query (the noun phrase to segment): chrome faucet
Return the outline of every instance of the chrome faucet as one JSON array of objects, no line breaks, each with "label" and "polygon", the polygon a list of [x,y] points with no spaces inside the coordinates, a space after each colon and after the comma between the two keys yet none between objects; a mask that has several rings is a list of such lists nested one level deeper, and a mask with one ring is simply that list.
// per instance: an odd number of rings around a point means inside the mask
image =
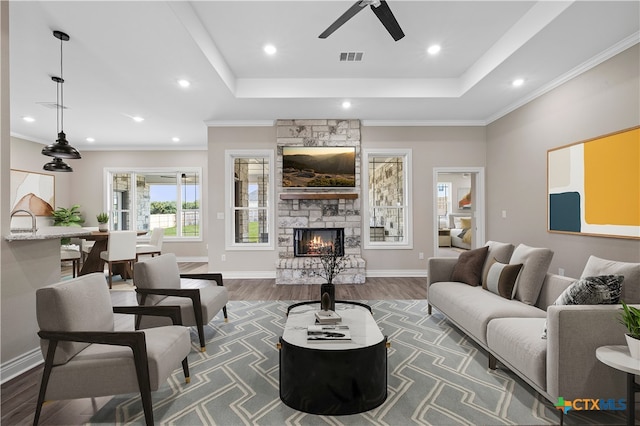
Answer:
[{"label": "chrome faucet", "polygon": [[34,235],[35,234],[37,230],[36,223],[36,218],[34,214],[31,211],[23,209],[17,209],[12,212],[10,216],[10,221],[16,213],[21,212],[27,213],[27,214],[31,216],[32,224],[31,231]]}]

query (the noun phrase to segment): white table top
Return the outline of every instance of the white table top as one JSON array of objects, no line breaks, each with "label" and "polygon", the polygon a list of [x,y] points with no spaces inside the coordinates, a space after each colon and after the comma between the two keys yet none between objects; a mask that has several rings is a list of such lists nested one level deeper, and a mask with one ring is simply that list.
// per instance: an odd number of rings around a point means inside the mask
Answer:
[{"label": "white table top", "polygon": [[307,342],[307,326],[315,324],[315,313],[321,308],[319,304],[302,305],[293,309],[289,312],[282,338],[290,344],[300,347],[327,350],[345,350],[372,346],[383,341],[384,337],[370,312],[364,307],[355,305],[336,303],[336,313],[342,317],[341,325],[348,325],[351,336],[351,341],[333,342]]},{"label": "white table top", "polygon": [[604,346],[596,349],[596,356],[598,360],[609,366],[622,371],[633,374],[640,374],[640,359],[636,359],[631,357],[628,347],[625,345],[616,345],[612,346]]}]

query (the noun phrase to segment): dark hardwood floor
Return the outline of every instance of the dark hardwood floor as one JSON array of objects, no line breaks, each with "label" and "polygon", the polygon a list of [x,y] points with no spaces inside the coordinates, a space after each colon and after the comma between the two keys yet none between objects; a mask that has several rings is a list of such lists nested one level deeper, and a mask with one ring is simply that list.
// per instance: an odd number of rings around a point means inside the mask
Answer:
[{"label": "dark hardwood floor", "polygon": [[[1,425],[27,425],[32,424],[40,381],[42,366],[33,369],[1,385]],[[426,299],[426,278],[368,278],[365,285],[337,285],[335,298],[349,300]],[[319,298],[320,285],[276,285],[274,279],[227,279],[223,281],[229,292],[230,300],[310,300]],[[48,402],[43,408],[39,425],[81,425],[89,421],[94,414],[110,400],[111,396],[105,397]],[[131,282],[115,285],[111,293],[113,305],[136,305],[135,292],[127,291]],[[207,263],[180,263],[180,272],[207,272]],[[130,315],[116,315],[115,327],[119,330],[132,329],[134,324]],[[64,266],[61,271],[62,277],[71,275],[71,268]]]}]

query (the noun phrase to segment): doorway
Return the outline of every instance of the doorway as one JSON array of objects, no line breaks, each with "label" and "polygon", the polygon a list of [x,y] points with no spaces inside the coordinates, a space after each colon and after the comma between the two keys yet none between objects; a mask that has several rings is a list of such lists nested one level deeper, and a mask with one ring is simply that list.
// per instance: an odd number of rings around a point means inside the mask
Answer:
[{"label": "doorway", "polygon": [[440,167],[433,170],[433,178],[434,186],[433,190],[434,220],[433,224],[434,238],[434,257],[457,257],[460,253],[485,245],[485,221],[484,217],[485,205],[484,167]]}]

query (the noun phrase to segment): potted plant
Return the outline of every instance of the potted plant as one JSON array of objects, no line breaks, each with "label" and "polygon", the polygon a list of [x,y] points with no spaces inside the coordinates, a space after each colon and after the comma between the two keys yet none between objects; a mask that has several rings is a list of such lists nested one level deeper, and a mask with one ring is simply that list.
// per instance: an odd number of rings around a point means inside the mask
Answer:
[{"label": "potted plant", "polygon": [[[75,204],[69,208],[59,207],[54,210],[52,214],[54,226],[69,226],[80,227],[84,221],[80,213],[80,204]],[[61,244],[65,245],[70,243],[70,238],[61,238]]]},{"label": "potted plant", "polygon": [[98,227],[99,231],[104,232],[108,231],[108,227],[109,217],[107,213],[103,212],[100,212],[96,217],[99,225]]},{"label": "potted plant", "polygon": [[627,329],[628,333],[625,334],[626,340],[632,357],[640,360],[640,309],[628,305],[623,301],[621,301],[622,307],[622,312],[620,317],[620,321]]},{"label": "potted plant", "polygon": [[321,299],[324,309],[326,308],[327,300],[325,293],[328,297],[330,307],[328,308],[333,311],[335,310],[335,288],[333,281],[338,274],[346,269],[345,257],[338,255],[334,244],[331,244],[321,250],[319,257],[321,267],[319,270],[318,275],[325,279],[325,283],[321,285]]}]

